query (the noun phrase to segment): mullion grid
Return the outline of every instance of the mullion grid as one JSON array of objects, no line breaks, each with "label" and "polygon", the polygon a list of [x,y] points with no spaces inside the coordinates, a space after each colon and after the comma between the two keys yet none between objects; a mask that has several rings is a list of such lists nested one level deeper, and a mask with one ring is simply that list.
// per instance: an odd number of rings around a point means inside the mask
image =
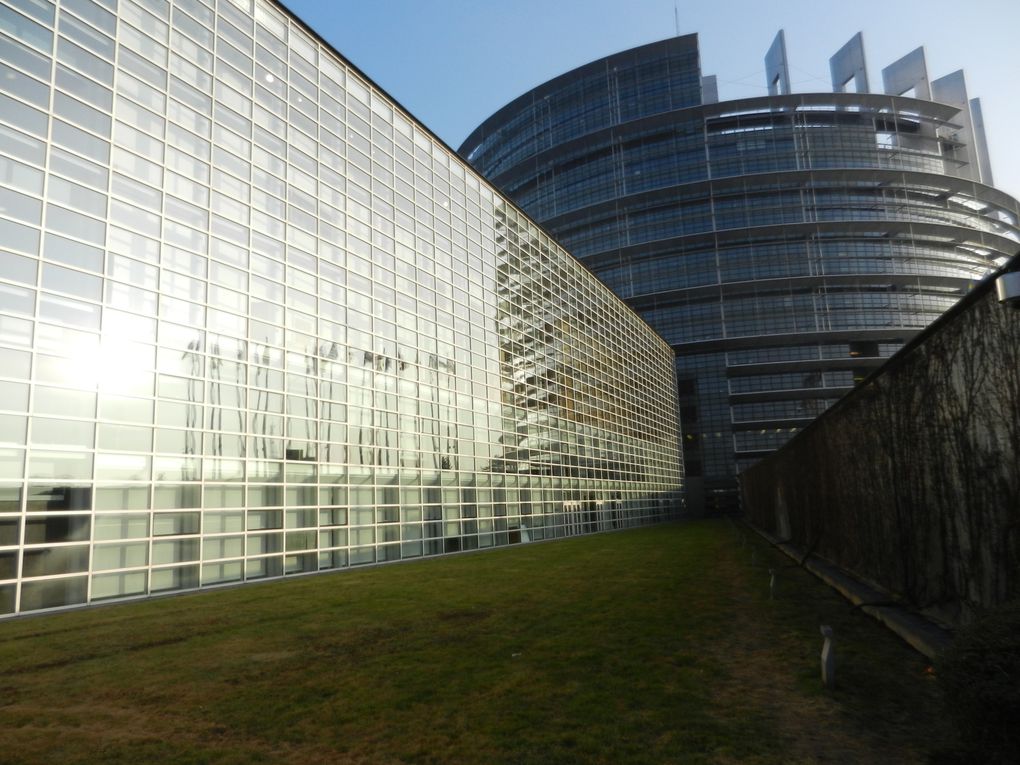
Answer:
[{"label": "mullion grid", "polygon": [[[491,192],[486,191],[483,186],[480,190],[477,182],[471,183],[465,182],[463,168],[454,160],[454,171],[440,169],[443,165],[437,161],[431,168],[421,162],[423,157],[428,157],[430,153],[446,151],[432,143],[430,138],[412,128],[415,138],[415,146],[418,157],[415,161],[415,170],[428,172],[428,175],[416,173],[420,183],[425,183],[427,188],[433,188],[437,178],[442,185],[439,205],[445,202],[453,208],[441,210],[437,207],[432,215],[434,220],[437,213],[442,225],[442,238],[433,239],[430,235],[427,243],[432,247],[438,246],[436,253],[440,260],[448,264],[442,268],[454,267],[452,272],[462,273],[468,278],[461,289],[471,289],[470,297],[466,297],[464,293],[454,291],[455,300],[453,313],[456,317],[453,322],[455,346],[463,344],[470,346],[472,334],[468,317],[476,317],[486,311],[486,306],[492,305],[494,298],[495,279],[491,270],[487,276],[484,262],[472,259],[485,255],[491,258],[496,254],[491,240],[478,230],[476,220],[482,221],[487,216],[482,213],[487,200],[492,200]],[[153,558],[155,547],[159,542],[183,543],[196,537],[200,540],[208,539],[210,547],[218,543],[214,540],[232,540],[238,538],[237,529],[215,531],[211,528],[207,529],[199,528],[196,535],[186,534],[178,534],[167,537],[156,537],[154,527],[158,518],[182,515],[189,513],[187,506],[178,509],[160,508],[163,502],[149,492],[156,492],[162,484],[157,478],[155,482],[148,480],[138,482],[137,488],[145,487],[145,491],[149,495],[148,500],[142,503],[148,505],[147,509],[143,509],[121,513],[125,518],[134,514],[148,518],[149,534],[145,542],[149,545],[144,565],[112,567],[103,562],[101,571],[97,569],[97,576],[111,576],[125,574],[145,569],[157,569],[162,565],[173,567],[176,563],[161,564]],[[449,405],[453,414],[460,413],[457,417],[466,427],[477,431],[490,428],[496,410],[489,403],[484,408],[470,402],[474,400],[471,394],[484,393],[488,386],[490,397],[495,392],[490,385],[499,378],[493,377],[496,368],[487,363],[483,363],[478,368],[478,379],[486,381],[473,383],[487,387],[465,390],[451,394]],[[532,502],[536,505],[548,504],[556,495],[556,485],[562,485],[578,491],[581,485],[577,479],[542,478],[538,476],[530,477],[497,476],[489,476],[490,481],[497,481],[504,486],[511,486],[515,488],[500,488],[499,492],[518,491],[517,487],[527,487],[527,491],[535,497]],[[169,253],[175,252],[188,254],[189,250],[186,246],[182,249],[173,250],[174,245],[166,239],[166,222],[171,219],[163,217],[167,214],[167,199],[164,194],[163,206],[160,211],[161,229],[159,236],[154,238],[155,243],[163,254],[159,258],[161,275],[165,275],[168,280],[171,274],[190,270],[186,257],[182,260],[180,256],[176,256],[176,266],[169,260],[164,261],[164,256],[169,257]],[[202,308],[202,312],[194,315],[201,316],[213,309],[210,303],[210,292],[216,284],[212,275],[209,271],[218,261],[211,258],[212,248],[201,243],[215,241],[206,234],[204,238],[196,240],[199,245],[196,252],[193,248],[189,256],[193,264],[205,262],[204,273],[200,273],[200,279],[206,286],[202,303],[193,304]],[[492,490],[469,487],[469,473],[453,473],[454,486],[488,495],[486,502],[495,502],[474,508],[474,518],[482,522],[483,534],[489,529],[497,529],[493,524],[504,515],[491,512],[493,507],[501,507],[503,503],[493,497]],[[201,330],[206,336],[206,346],[200,354],[202,363],[206,366],[204,375],[198,379],[203,387],[211,395],[213,384],[209,369],[215,362],[215,356],[207,350],[216,332],[212,325]],[[127,547],[138,543],[129,539],[107,540],[94,539],[90,535],[90,544],[95,545],[96,549],[112,548],[119,545],[123,547],[119,554],[125,556],[126,561],[132,554]],[[460,369],[471,370],[471,363],[478,364],[485,356],[474,357],[459,352],[461,348],[456,348],[457,364]],[[152,413],[152,421],[149,426],[151,435],[158,428],[159,414],[164,399],[150,389],[156,406]],[[239,387],[242,395],[241,410],[249,415],[254,414],[248,407],[247,392],[262,389],[252,388],[250,380],[243,380]],[[197,559],[193,565],[198,566],[206,565],[210,561],[216,561],[216,565],[231,558],[222,556],[211,558],[203,552],[197,555]],[[206,219],[211,228],[214,212],[212,206],[213,196],[209,195],[203,206]],[[469,240],[481,245],[474,256],[470,256],[463,245]],[[170,326],[166,322],[166,318],[161,311],[159,317],[159,337],[163,338],[165,330]],[[115,92],[115,102],[112,118],[116,119],[118,113],[117,100],[126,97],[118,88]],[[122,487],[129,489],[134,485],[121,481],[108,484],[110,489]],[[467,494],[461,490],[459,507],[467,512],[468,504],[466,500]],[[372,141],[376,151],[388,139],[384,133],[379,133],[380,140]],[[230,510],[214,511],[210,508],[206,512],[209,518],[222,516],[224,512],[229,514]],[[241,486],[264,485],[252,481],[253,476],[245,475]],[[197,482],[199,487],[206,486],[210,487],[223,485],[219,483],[209,483],[211,477],[207,476],[204,481]],[[207,119],[216,120],[218,98],[212,103],[212,112]],[[475,441],[465,439],[464,443],[486,444],[486,440],[474,435]],[[158,365],[152,372],[156,381],[164,374]],[[171,99],[169,77],[168,75],[164,94],[165,98]],[[203,414],[213,405],[207,398],[201,405]],[[285,523],[278,533],[287,534],[291,533],[289,523]],[[461,265],[465,256],[472,257],[471,262],[466,269]],[[211,176],[205,181],[206,189],[213,190],[213,181]],[[419,241],[426,231],[420,225],[416,227]],[[377,492],[388,491],[389,484],[378,484]],[[315,526],[305,525],[297,529],[318,529],[318,518]],[[320,396],[313,399],[318,406],[326,403]],[[291,34],[305,34],[295,26],[291,28]],[[421,487],[418,495],[425,501],[425,487]],[[386,544],[392,538],[384,533],[381,540]],[[113,313],[113,309],[107,308],[111,316],[123,316],[128,314]],[[339,527],[331,525],[322,527],[331,532]],[[288,346],[277,344],[276,348],[280,353]],[[400,114],[391,115],[390,119],[403,120]],[[167,140],[167,134],[162,131],[159,141]],[[198,585],[198,579],[188,579],[189,584]],[[246,268],[249,281],[255,273]],[[379,109],[371,112],[374,119],[379,116]],[[480,212],[469,212],[467,208],[468,204]],[[249,342],[248,337],[238,340],[242,345]],[[322,488],[331,489],[331,484],[319,484]],[[311,523],[306,515],[301,522],[305,524]],[[199,499],[192,503],[200,507],[203,502]],[[402,505],[392,506],[397,509],[398,519]],[[373,138],[377,136],[376,128],[372,127]],[[372,98],[378,98],[377,94],[369,90]],[[91,421],[98,424],[102,423],[102,415],[100,419]],[[398,141],[397,135],[398,131],[394,131],[394,141]],[[112,184],[113,174],[109,173],[108,179]],[[374,544],[378,544],[381,537],[377,535]],[[483,299],[477,298],[477,292],[481,292]],[[101,490],[103,485],[97,482],[97,488]],[[166,124],[164,131],[169,129],[170,122]],[[140,261],[134,261],[141,266],[146,265]],[[291,486],[284,480],[283,487]],[[246,140],[251,140],[255,136],[249,135]],[[257,121],[253,118],[252,122],[253,128]],[[479,341],[485,340],[483,332]],[[373,224],[373,232],[379,228]],[[199,226],[198,230],[201,234],[203,226]],[[496,333],[488,333],[491,339]],[[197,459],[209,459],[207,455]],[[197,262],[195,257],[205,259]],[[22,537],[24,534],[24,524],[22,524]],[[319,55],[330,55],[321,51]],[[242,531],[250,536],[252,532]],[[230,93],[221,89],[220,93]],[[243,183],[248,179],[238,179]],[[149,452],[158,456],[159,452]],[[569,431],[560,431],[568,435]],[[93,446],[93,452],[99,454]],[[307,534],[303,539],[307,543]],[[490,512],[483,512],[486,507]],[[478,521],[471,520],[472,525]],[[209,126],[215,128],[210,121]],[[482,207],[477,207],[480,201]],[[458,251],[455,256],[453,250]],[[464,321],[464,326],[459,325]],[[468,527],[462,526],[462,530]],[[189,561],[186,565],[192,565]],[[336,519],[331,516],[330,520]]]}]

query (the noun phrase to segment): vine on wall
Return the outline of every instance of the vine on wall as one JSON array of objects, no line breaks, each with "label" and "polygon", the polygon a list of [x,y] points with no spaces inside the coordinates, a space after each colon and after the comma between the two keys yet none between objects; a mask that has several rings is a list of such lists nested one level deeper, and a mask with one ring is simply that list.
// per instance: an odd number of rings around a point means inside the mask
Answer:
[{"label": "vine on wall", "polygon": [[1000,305],[988,280],[956,311],[780,450],[741,475],[745,511],[751,522],[805,550],[810,550],[894,594],[911,605],[950,622],[967,622],[978,610],[1020,597],[1020,312]]}]

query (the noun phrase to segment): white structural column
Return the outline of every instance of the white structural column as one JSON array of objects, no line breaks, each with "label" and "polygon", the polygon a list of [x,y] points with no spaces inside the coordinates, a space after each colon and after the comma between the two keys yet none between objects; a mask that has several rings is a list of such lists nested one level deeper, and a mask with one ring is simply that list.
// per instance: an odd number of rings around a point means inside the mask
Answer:
[{"label": "white structural column", "polygon": [[784,31],[780,29],[764,58],[769,95],[785,95],[791,92],[790,78]]},{"label": "white structural column", "polygon": [[914,50],[882,70],[883,86],[885,93],[893,95],[902,95],[913,89],[915,98],[931,100],[931,94],[924,50],[923,46]]},{"label": "white structural column", "polygon": [[954,127],[946,129],[946,137],[951,141],[944,146],[947,162],[946,172],[979,181],[982,180],[979,154],[975,149],[975,144],[971,106],[967,93],[964,73],[962,69],[931,82],[932,100],[958,107],[960,111],[954,119]]},{"label": "white structural column", "polygon": [[702,77],[701,81],[702,87],[702,103],[705,104],[717,103],[719,101],[717,75],[707,75]]},{"label": "white structural column", "polygon": [[866,93],[870,92],[863,43],[862,33],[858,32],[830,58],[830,70],[834,92],[846,92],[846,86],[850,81],[854,81],[856,92]]},{"label": "white structural column", "polygon": [[979,98],[972,98],[970,102],[974,141],[974,146],[977,154],[981,182],[990,186],[994,184],[987,142],[981,105]]}]

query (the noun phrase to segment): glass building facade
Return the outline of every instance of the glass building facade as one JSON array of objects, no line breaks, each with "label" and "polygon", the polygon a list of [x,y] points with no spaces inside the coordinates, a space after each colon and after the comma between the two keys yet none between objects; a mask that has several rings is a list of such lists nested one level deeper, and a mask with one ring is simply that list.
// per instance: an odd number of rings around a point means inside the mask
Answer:
[{"label": "glass building facade", "polygon": [[[767,97],[718,102],[713,78],[702,78],[696,34],[654,43],[598,60],[549,81],[511,102],[480,125],[459,149],[463,156],[544,226],[657,329],[675,349],[687,481],[693,504],[721,510],[734,507],[736,473],[781,445],[951,305],[979,278],[1018,250],[1018,201],[991,187],[977,103],[967,102],[961,72],[930,83],[931,91],[952,103],[920,97],[924,56],[909,59],[918,81],[902,83],[903,64],[886,69],[888,93],[848,92],[792,94],[778,87]],[[867,91],[860,36],[844,47]],[[845,85],[844,58],[833,62],[835,90]],[[774,85],[788,85],[788,76],[780,67]]]},{"label": "glass building facade", "polygon": [[662,520],[676,511],[682,475],[671,349],[639,317],[520,211],[279,5],[265,0],[2,0],[0,18],[0,615],[559,537]]}]

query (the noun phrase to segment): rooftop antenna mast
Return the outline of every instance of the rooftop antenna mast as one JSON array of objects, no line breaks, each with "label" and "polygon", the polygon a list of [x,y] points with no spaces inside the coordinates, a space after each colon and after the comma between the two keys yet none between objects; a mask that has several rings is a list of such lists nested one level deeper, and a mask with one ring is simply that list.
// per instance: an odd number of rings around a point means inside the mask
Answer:
[{"label": "rooftop antenna mast", "polygon": [[674,0],[674,11],[675,31],[675,35],[678,36],[680,35],[680,30],[679,15],[678,4],[679,0]]}]

